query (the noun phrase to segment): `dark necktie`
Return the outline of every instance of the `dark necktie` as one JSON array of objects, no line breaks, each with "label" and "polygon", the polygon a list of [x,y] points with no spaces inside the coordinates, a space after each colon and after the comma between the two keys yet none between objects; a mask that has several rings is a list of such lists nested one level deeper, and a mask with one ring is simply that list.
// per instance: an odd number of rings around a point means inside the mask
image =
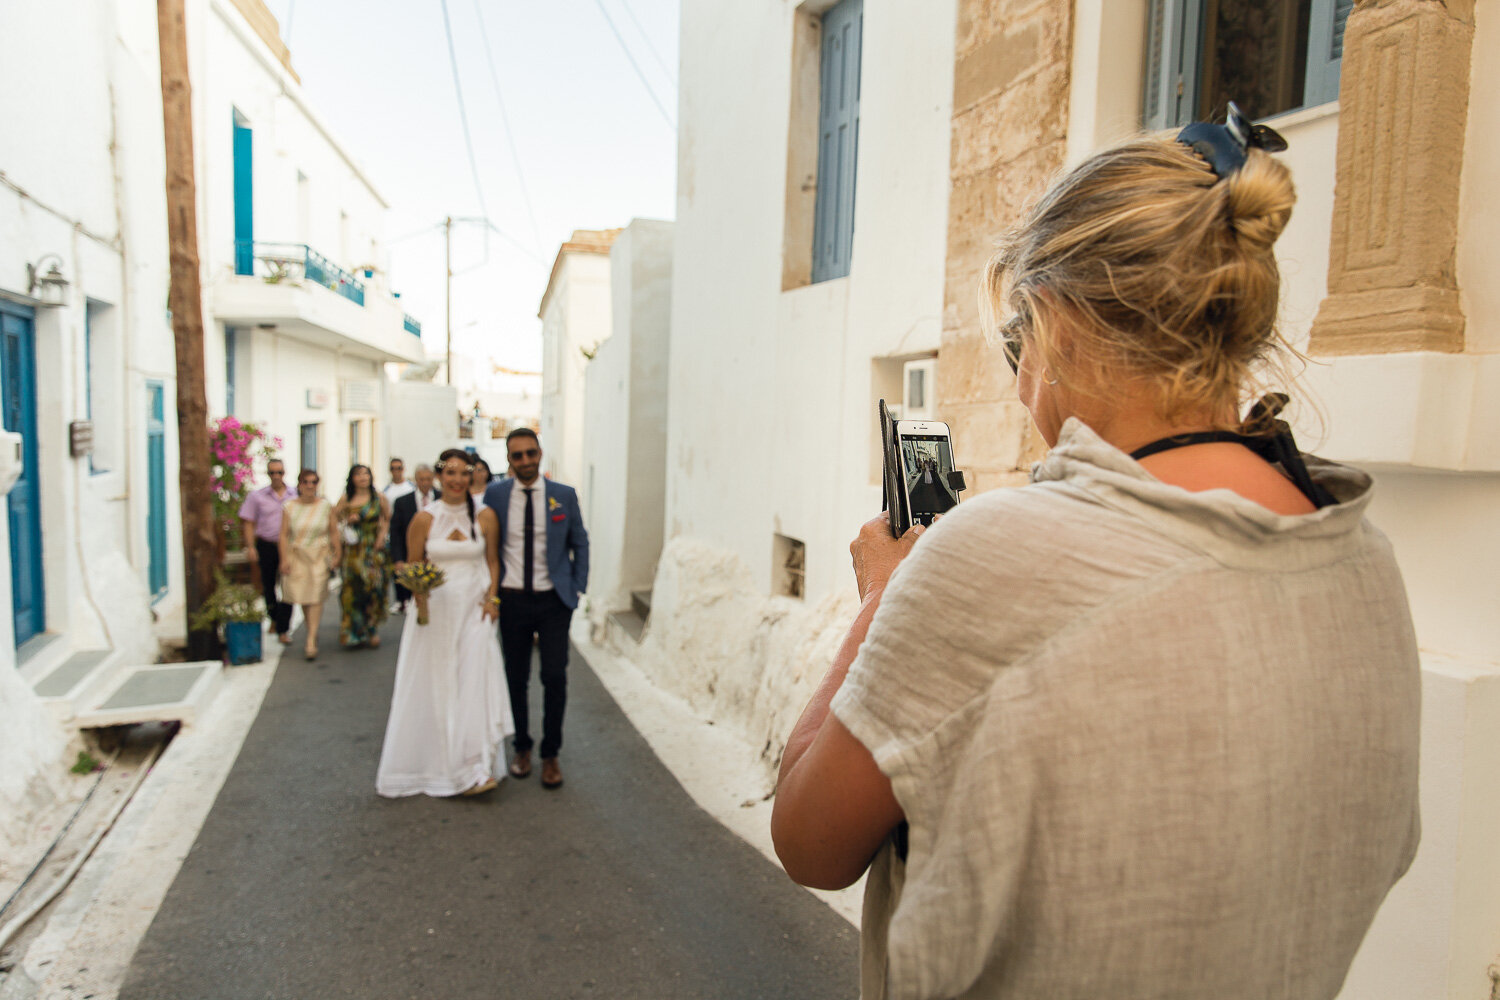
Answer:
[{"label": "dark necktie", "polygon": [[534,516],[532,499],[533,489],[527,488],[523,490],[526,494],[523,527],[523,590],[528,593],[533,591],[533,579],[534,557],[533,542]]}]

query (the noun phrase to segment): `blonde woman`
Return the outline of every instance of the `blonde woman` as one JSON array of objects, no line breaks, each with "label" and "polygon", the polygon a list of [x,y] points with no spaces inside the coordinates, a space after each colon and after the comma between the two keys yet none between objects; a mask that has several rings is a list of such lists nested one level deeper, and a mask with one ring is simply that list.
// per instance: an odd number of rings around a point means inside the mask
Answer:
[{"label": "blonde woman", "polygon": [[317,492],[320,480],[316,470],[303,468],[298,475],[296,497],[284,505],[279,546],[283,593],[288,603],[302,605],[306,625],[305,658],[312,661],[318,654],[317,635],[331,571],[338,565],[341,554],[340,530],[333,506]]},{"label": "blonde woman", "polygon": [[995,312],[1013,315],[1001,334],[1020,397],[1050,451],[1027,486],[984,494],[898,540],[874,519],[851,546],[863,606],[830,672],[786,743],[772,831],[787,872],[808,886],[844,887],[869,870],[862,934],[863,997],[1333,998],[1384,895],[1410,864],[1417,844],[1419,666],[1403,585],[1388,543],[1364,518],[1373,485],[1365,473],[1302,456],[1265,407],[1247,427],[1238,417],[1258,369],[1278,355],[1276,241],[1294,206],[1290,172],[1268,154],[1277,137],[1242,120],[1130,141],[1089,158],[1054,186],[993,258],[982,293]]}]

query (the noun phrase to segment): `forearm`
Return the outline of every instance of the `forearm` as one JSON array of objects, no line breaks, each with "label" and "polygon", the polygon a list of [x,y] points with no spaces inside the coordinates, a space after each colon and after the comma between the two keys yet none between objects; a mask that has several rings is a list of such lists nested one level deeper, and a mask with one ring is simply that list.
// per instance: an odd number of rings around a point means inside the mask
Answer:
[{"label": "forearm", "polygon": [[832,699],[840,688],[865,638],[883,593],[883,585],[870,588],[851,627],[835,656],[833,663],[792,730],[783,752],[778,780],[785,780],[815,739],[828,717]]},{"label": "forearm", "polygon": [[245,519],[241,519],[242,532],[243,538],[243,546],[249,553],[256,553],[256,548],[255,543],[256,537],[255,533],[254,522]]}]

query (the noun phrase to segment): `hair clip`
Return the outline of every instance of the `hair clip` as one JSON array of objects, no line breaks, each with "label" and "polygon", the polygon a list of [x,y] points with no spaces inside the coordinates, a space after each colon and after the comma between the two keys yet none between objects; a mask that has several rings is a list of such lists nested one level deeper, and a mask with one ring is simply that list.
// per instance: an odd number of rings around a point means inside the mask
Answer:
[{"label": "hair clip", "polygon": [[1177,141],[1187,145],[1204,158],[1219,178],[1224,178],[1243,167],[1248,157],[1248,149],[1252,147],[1275,153],[1286,150],[1288,145],[1284,137],[1266,125],[1251,123],[1232,100],[1229,104],[1225,124],[1194,122],[1183,127],[1177,136]]}]

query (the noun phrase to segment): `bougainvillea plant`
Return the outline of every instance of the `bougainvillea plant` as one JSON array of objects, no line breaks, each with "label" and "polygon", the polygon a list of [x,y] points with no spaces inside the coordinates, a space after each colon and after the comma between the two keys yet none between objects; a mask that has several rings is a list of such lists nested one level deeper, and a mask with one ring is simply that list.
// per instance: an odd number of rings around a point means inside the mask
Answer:
[{"label": "bougainvillea plant", "polygon": [[242,534],[238,525],[238,511],[250,489],[255,464],[274,458],[283,447],[283,439],[268,434],[256,423],[242,422],[231,414],[210,422],[210,446],[212,461],[212,483],[214,494],[214,515],[229,549],[241,548]]}]

